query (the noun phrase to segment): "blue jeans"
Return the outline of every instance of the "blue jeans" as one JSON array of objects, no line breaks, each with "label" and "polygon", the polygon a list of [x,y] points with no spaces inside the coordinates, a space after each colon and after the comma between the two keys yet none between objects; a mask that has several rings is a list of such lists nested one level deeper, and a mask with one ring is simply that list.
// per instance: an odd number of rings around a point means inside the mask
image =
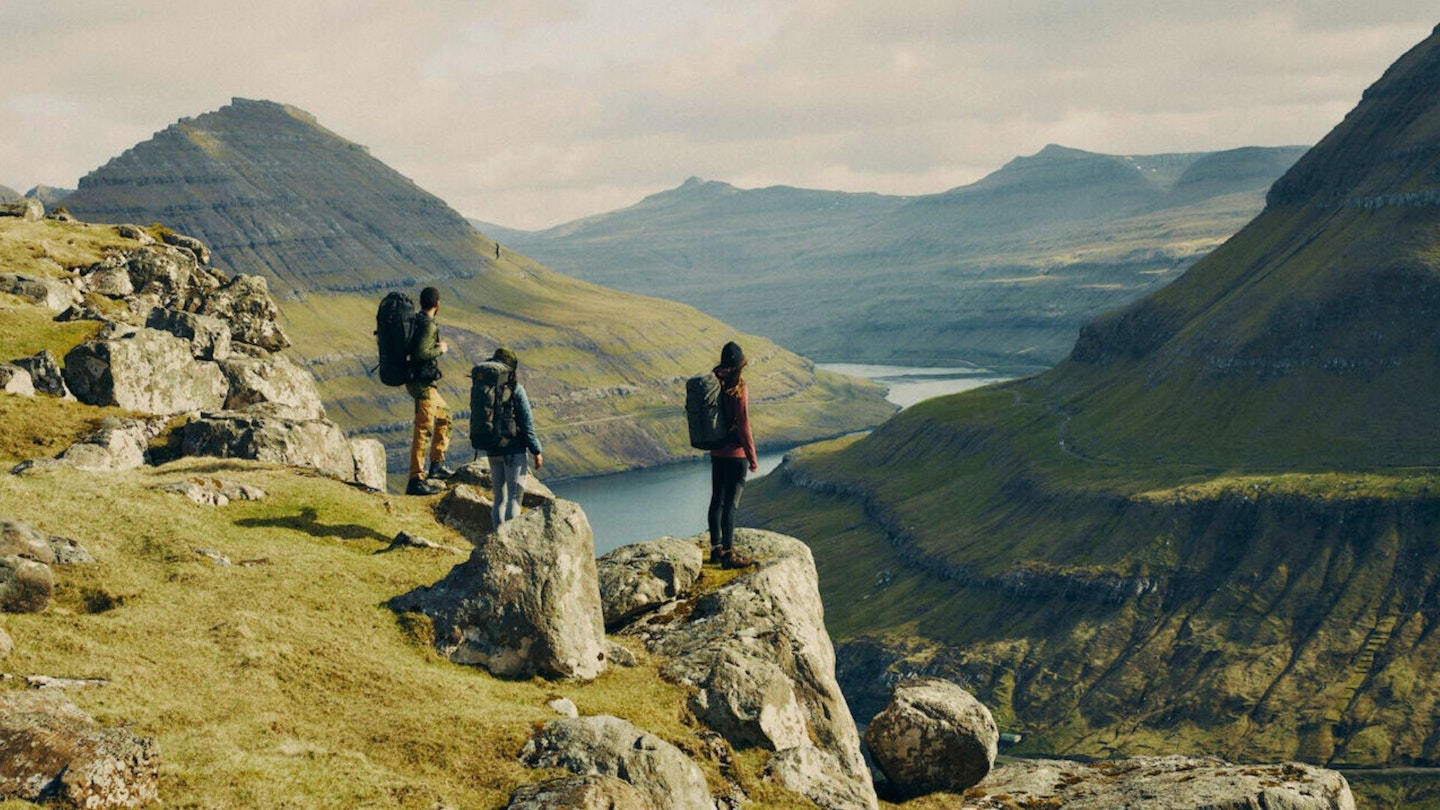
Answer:
[{"label": "blue jeans", "polygon": [[497,528],[504,522],[515,518],[521,515],[524,478],[528,471],[528,457],[525,452],[502,456],[490,456],[488,460],[493,484],[493,496],[492,519]]}]

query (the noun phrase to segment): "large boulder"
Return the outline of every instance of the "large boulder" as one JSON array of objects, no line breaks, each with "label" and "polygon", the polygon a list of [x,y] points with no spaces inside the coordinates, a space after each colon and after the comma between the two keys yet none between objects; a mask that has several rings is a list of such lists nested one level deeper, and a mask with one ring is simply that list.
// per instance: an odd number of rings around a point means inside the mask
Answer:
[{"label": "large boulder", "polygon": [[350,444],[354,465],[354,482],[374,491],[382,492],[386,491],[387,475],[387,459],[383,443],[375,439],[351,439]]},{"label": "large boulder", "polygon": [[229,383],[229,393],[225,402],[225,411],[244,411],[258,405],[269,403],[275,406],[270,412],[292,420],[312,420],[325,418],[325,410],[313,375],[282,356],[273,356],[263,359],[239,356],[221,360],[219,365]]},{"label": "large boulder", "polygon": [[21,198],[19,199],[0,202],[0,217],[13,217],[28,221],[38,221],[44,218],[45,213],[43,204],[38,200],[31,198]]},{"label": "large boulder", "polygon": [[597,774],[622,779],[643,794],[657,810],[712,810],[715,806],[700,768],[675,746],[622,719],[610,715],[579,718],[564,718],[547,723],[525,746],[520,757],[523,763],[534,768],[563,768],[578,775]]},{"label": "large boulder", "polygon": [[605,623],[609,627],[654,609],[689,592],[700,577],[704,558],[698,546],[691,541],[667,537],[652,541],[620,547],[604,555],[597,561],[600,591]]},{"label": "large boulder", "polygon": [[1236,766],[1215,758],[1168,756],[1088,763],[1050,760],[1021,760],[995,768],[986,779],[966,793],[965,807],[977,810],[998,810],[1019,807],[1061,807],[1070,810],[1205,808],[1209,810],[1354,810],[1356,805],[1345,777],[1336,771],[1299,763]]},{"label": "large boulder", "polygon": [[628,783],[612,776],[591,774],[589,775],[564,777],[522,786],[513,791],[505,810],[658,810],[647,796]]},{"label": "large boulder", "polygon": [[935,678],[920,678],[899,683],[894,690],[891,703],[870,721],[864,738],[876,765],[885,776],[891,789],[899,796],[912,796],[941,791],[960,793],[980,782],[993,767],[998,747],[998,729],[989,710],[965,690],[953,683]]},{"label": "large boulder", "polygon": [[148,444],[160,431],[164,424],[163,420],[145,420],[115,417],[106,417],[98,429],[63,451],[58,457],[60,461],[77,468],[94,472],[103,472],[135,469],[147,463]]},{"label": "large boulder", "polygon": [[10,273],[0,273],[0,293],[7,293],[44,306],[55,312],[62,312],[81,301],[81,296],[74,288],[57,279],[39,277]]},{"label": "large boulder", "polygon": [[349,442],[339,427],[328,420],[293,420],[253,413],[215,412],[205,413],[184,425],[181,431],[181,449],[184,456],[210,456],[245,459],[313,468],[327,475],[346,481],[354,480],[355,464]]},{"label": "large boulder", "polygon": [[32,377],[28,371],[15,364],[0,364],[0,391],[17,395],[31,397],[35,396],[36,390]]},{"label": "large boulder", "polygon": [[7,518],[0,518],[0,557],[7,556],[20,557],[48,565],[56,561],[55,553],[48,537],[26,523]]},{"label": "large boulder", "polygon": [[211,258],[210,251],[201,241],[192,237],[172,232],[166,232],[163,236],[163,241],[169,245],[190,251],[200,265],[209,265]]},{"label": "large boulder", "polygon": [[476,545],[470,557],[433,586],[423,587],[391,600],[391,607],[400,612],[420,612],[432,618],[438,650],[455,662],[480,665],[497,675],[509,677],[541,676],[592,680],[605,669],[605,639],[591,529],[579,505],[559,499],[505,523],[497,530],[480,536],[466,535]]},{"label": "large boulder", "polygon": [[70,399],[74,398],[65,383],[59,363],[48,349],[31,356],[17,359],[11,362],[29,373],[35,390],[42,393]]},{"label": "large boulder", "polygon": [[493,502],[488,493],[489,489],[483,490],[469,484],[459,483],[450,488],[436,506],[436,517],[443,524],[470,538],[484,537],[494,530]]},{"label": "large boulder", "polygon": [[[451,484],[464,484],[475,488],[484,493],[493,493],[493,482],[487,457],[460,466],[451,480]],[[552,490],[532,474],[527,474],[522,483],[522,507],[527,508],[534,508],[548,502],[554,501],[556,497]]]},{"label": "large boulder", "polygon": [[[760,567],[695,600],[689,612],[663,610],[640,618],[620,632],[643,640],[649,650],[670,659],[661,671],[667,678],[696,688],[691,707],[698,717],[735,746],[772,749],[771,771],[782,785],[828,808],[874,810],[878,804],[853,718],[836,681],[834,650],[824,624],[816,570],[809,548],[795,538],[751,529],[736,529],[735,546],[761,559]],[[688,542],[695,546],[709,540],[699,535]]]},{"label": "large boulder", "polygon": [[278,324],[279,311],[268,291],[268,284],[262,276],[238,275],[199,302],[198,314],[217,316],[230,324],[232,337],[235,341],[273,352],[288,348],[292,344]]},{"label": "large boulder", "polygon": [[93,405],[111,405],[152,414],[173,414],[199,410],[220,410],[225,403],[228,385],[218,365],[195,360],[188,342],[162,331],[151,329],[108,328],[101,335],[74,348],[66,355],[64,373],[65,382],[80,401]]},{"label": "large boulder", "polygon": [[56,801],[66,807],[103,809],[144,807],[159,801],[159,747],[153,739],[138,737],[127,729],[104,727],[63,698],[51,693],[0,691],[0,799],[16,799],[33,802]]},{"label": "large boulder", "polygon": [[157,307],[152,309],[146,320],[146,327],[168,332],[191,343],[193,357],[200,360],[223,360],[230,355],[231,336],[229,325],[219,318],[166,308]]}]

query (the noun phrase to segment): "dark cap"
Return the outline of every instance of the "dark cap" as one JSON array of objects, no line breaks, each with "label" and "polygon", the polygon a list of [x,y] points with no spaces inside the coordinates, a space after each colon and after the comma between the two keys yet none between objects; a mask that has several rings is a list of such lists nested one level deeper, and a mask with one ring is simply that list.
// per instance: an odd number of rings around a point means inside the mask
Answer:
[{"label": "dark cap", "polygon": [[501,362],[513,369],[518,368],[518,358],[514,352],[505,347],[498,347],[490,359]]}]

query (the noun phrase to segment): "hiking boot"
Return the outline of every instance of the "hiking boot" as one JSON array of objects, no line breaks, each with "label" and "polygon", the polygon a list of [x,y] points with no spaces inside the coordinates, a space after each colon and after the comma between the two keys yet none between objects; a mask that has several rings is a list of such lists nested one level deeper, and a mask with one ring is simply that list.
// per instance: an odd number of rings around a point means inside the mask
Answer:
[{"label": "hiking boot", "polygon": [[757,559],[734,549],[724,552],[721,562],[722,569],[739,569],[758,565]]},{"label": "hiking boot", "polygon": [[717,544],[711,546],[709,562],[712,564],[718,564],[722,563],[724,556],[723,546]]},{"label": "hiking boot", "polygon": [[406,488],[406,494],[414,496],[428,496],[437,494],[443,491],[443,486],[432,484],[420,478],[410,478]]},{"label": "hiking boot", "polygon": [[447,467],[443,461],[430,463],[426,479],[442,480],[448,479],[454,476],[456,471],[453,468]]}]

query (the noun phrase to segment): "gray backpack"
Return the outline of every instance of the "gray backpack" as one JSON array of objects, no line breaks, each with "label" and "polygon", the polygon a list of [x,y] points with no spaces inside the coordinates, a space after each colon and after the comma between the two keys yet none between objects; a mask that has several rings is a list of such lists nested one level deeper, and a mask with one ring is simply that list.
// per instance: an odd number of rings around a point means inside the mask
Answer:
[{"label": "gray backpack", "polygon": [[719,449],[735,442],[733,431],[723,407],[720,380],[711,373],[690,378],[686,384],[686,410],[690,443],[692,447],[703,450]]}]

